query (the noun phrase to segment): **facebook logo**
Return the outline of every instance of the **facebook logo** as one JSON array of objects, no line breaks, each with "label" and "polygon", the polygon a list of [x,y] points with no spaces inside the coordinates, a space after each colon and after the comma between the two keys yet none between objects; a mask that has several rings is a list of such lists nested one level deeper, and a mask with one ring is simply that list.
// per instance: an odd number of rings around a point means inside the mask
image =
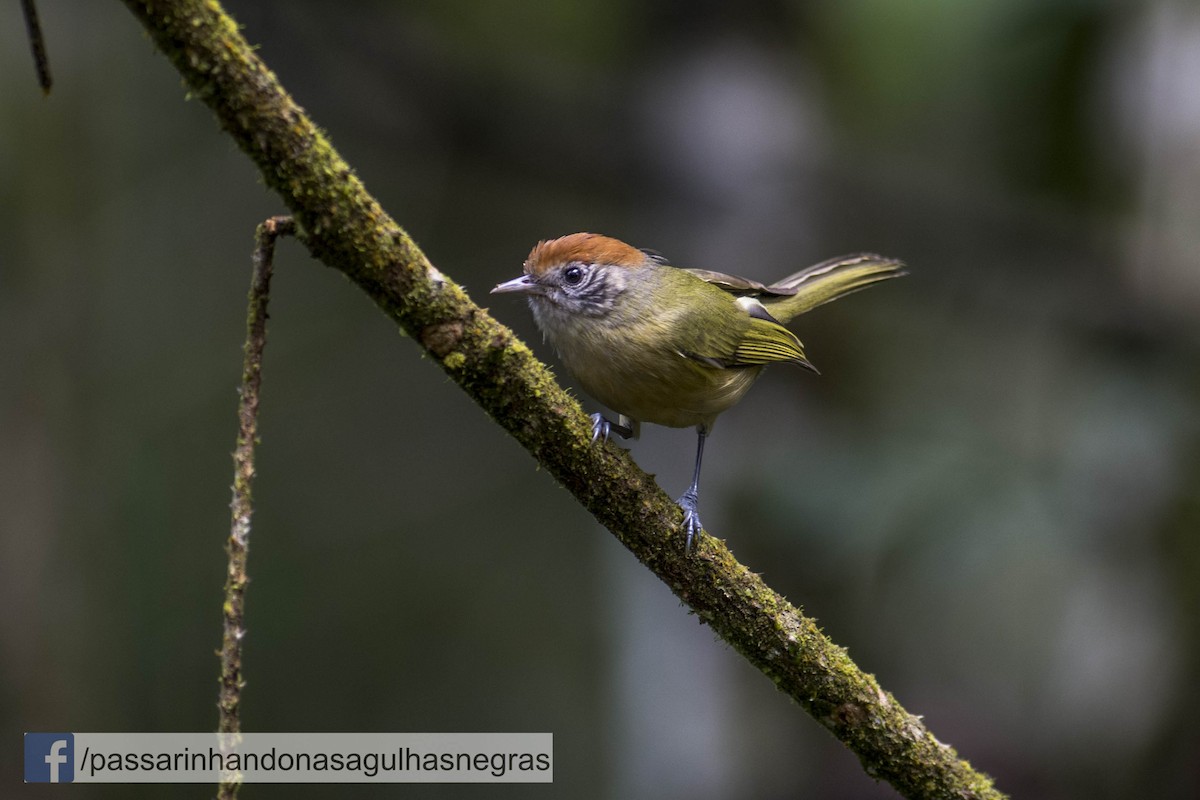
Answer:
[{"label": "facebook logo", "polygon": [[28,783],[68,783],[74,780],[74,736],[70,733],[26,733],[24,737],[25,764],[24,781]]}]

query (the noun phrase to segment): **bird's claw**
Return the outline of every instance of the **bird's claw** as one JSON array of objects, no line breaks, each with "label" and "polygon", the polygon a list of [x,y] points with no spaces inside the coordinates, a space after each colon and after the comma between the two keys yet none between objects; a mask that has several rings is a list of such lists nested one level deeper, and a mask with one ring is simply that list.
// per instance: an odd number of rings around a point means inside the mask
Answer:
[{"label": "bird's claw", "polygon": [[590,415],[592,422],[592,442],[594,443],[601,438],[607,443],[611,433],[616,433],[627,440],[635,434],[633,428],[613,422],[604,417],[601,413],[597,412]]},{"label": "bird's claw", "polygon": [[698,511],[698,494],[689,490],[676,501],[684,513],[683,528],[686,534],[685,553],[690,554],[695,539],[703,528]]},{"label": "bird's claw", "polygon": [[597,412],[590,415],[592,422],[592,441],[593,443],[602,438],[606,443],[611,431],[612,423],[601,414]]}]

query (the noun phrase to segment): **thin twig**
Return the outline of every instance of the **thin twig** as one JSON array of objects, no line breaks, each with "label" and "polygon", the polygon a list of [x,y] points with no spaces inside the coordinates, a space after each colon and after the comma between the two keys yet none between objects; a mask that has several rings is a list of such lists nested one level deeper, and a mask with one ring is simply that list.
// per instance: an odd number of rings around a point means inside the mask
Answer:
[{"label": "thin twig", "polygon": [[[219,655],[221,664],[218,731],[222,733],[241,733],[240,713],[241,691],[244,685],[242,674],[242,648],[245,632],[244,609],[249,538],[253,508],[251,487],[255,471],[254,464],[263,354],[266,337],[267,308],[275,242],[278,237],[295,233],[294,221],[289,217],[273,217],[259,225],[256,232],[256,246],[253,256],[253,276],[248,298],[247,327],[238,413],[239,425],[236,448],[233,456],[235,467],[233,490],[231,531],[227,543],[228,562],[223,609],[223,638]],[[221,781],[218,796],[221,800],[235,800],[241,782],[234,777]]]},{"label": "thin twig", "polygon": [[52,86],[52,79],[44,40],[34,0],[21,0],[22,9],[24,13],[28,35],[40,86],[45,96],[50,93]]}]

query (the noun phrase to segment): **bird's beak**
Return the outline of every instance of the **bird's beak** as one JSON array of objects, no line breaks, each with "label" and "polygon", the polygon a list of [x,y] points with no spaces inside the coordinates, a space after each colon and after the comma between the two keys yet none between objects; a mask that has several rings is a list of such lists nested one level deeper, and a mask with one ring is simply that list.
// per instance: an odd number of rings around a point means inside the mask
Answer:
[{"label": "bird's beak", "polygon": [[535,282],[531,276],[527,274],[514,279],[500,284],[491,290],[491,294],[502,293],[511,293],[513,292],[531,294],[541,293],[541,286]]}]

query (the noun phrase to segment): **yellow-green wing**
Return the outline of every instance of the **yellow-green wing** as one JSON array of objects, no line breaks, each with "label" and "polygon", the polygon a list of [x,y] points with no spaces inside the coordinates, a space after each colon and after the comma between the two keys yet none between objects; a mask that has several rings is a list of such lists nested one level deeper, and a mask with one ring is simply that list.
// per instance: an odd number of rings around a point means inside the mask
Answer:
[{"label": "yellow-green wing", "polygon": [[[691,323],[672,325],[672,331],[680,334],[671,346],[675,351],[700,364],[719,369],[760,367],[774,362],[793,363],[813,369],[806,357],[800,340],[769,313],[758,300],[750,297],[733,298],[733,283],[750,282],[731,276],[680,270],[675,273],[681,278],[686,274],[688,281],[699,279],[696,284],[679,288],[689,292],[690,304],[687,314]],[[707,324],[697,325],[696,319],[705,320]]]},{"label": "yellow-green wing", "polygon": [[790,331],[775,322],[751,317],[738,339],[726,341],[707,341],[699,348],[700,352],[682,352],[686,357],[712,367],[724,369],[762,366],[772,363],[794,363],[814,371],[815,367],[807,360],[800,340]]},{"label": "yellow-green wing", "polygon": [[732,366],[746,366],[763,365],[776,362],[786,362],[795,363],[810,369],[816,370],[805,356],[802,343],[792,332],[775,322],[751,317],[751,324],[744,334],[736,349]]}]

